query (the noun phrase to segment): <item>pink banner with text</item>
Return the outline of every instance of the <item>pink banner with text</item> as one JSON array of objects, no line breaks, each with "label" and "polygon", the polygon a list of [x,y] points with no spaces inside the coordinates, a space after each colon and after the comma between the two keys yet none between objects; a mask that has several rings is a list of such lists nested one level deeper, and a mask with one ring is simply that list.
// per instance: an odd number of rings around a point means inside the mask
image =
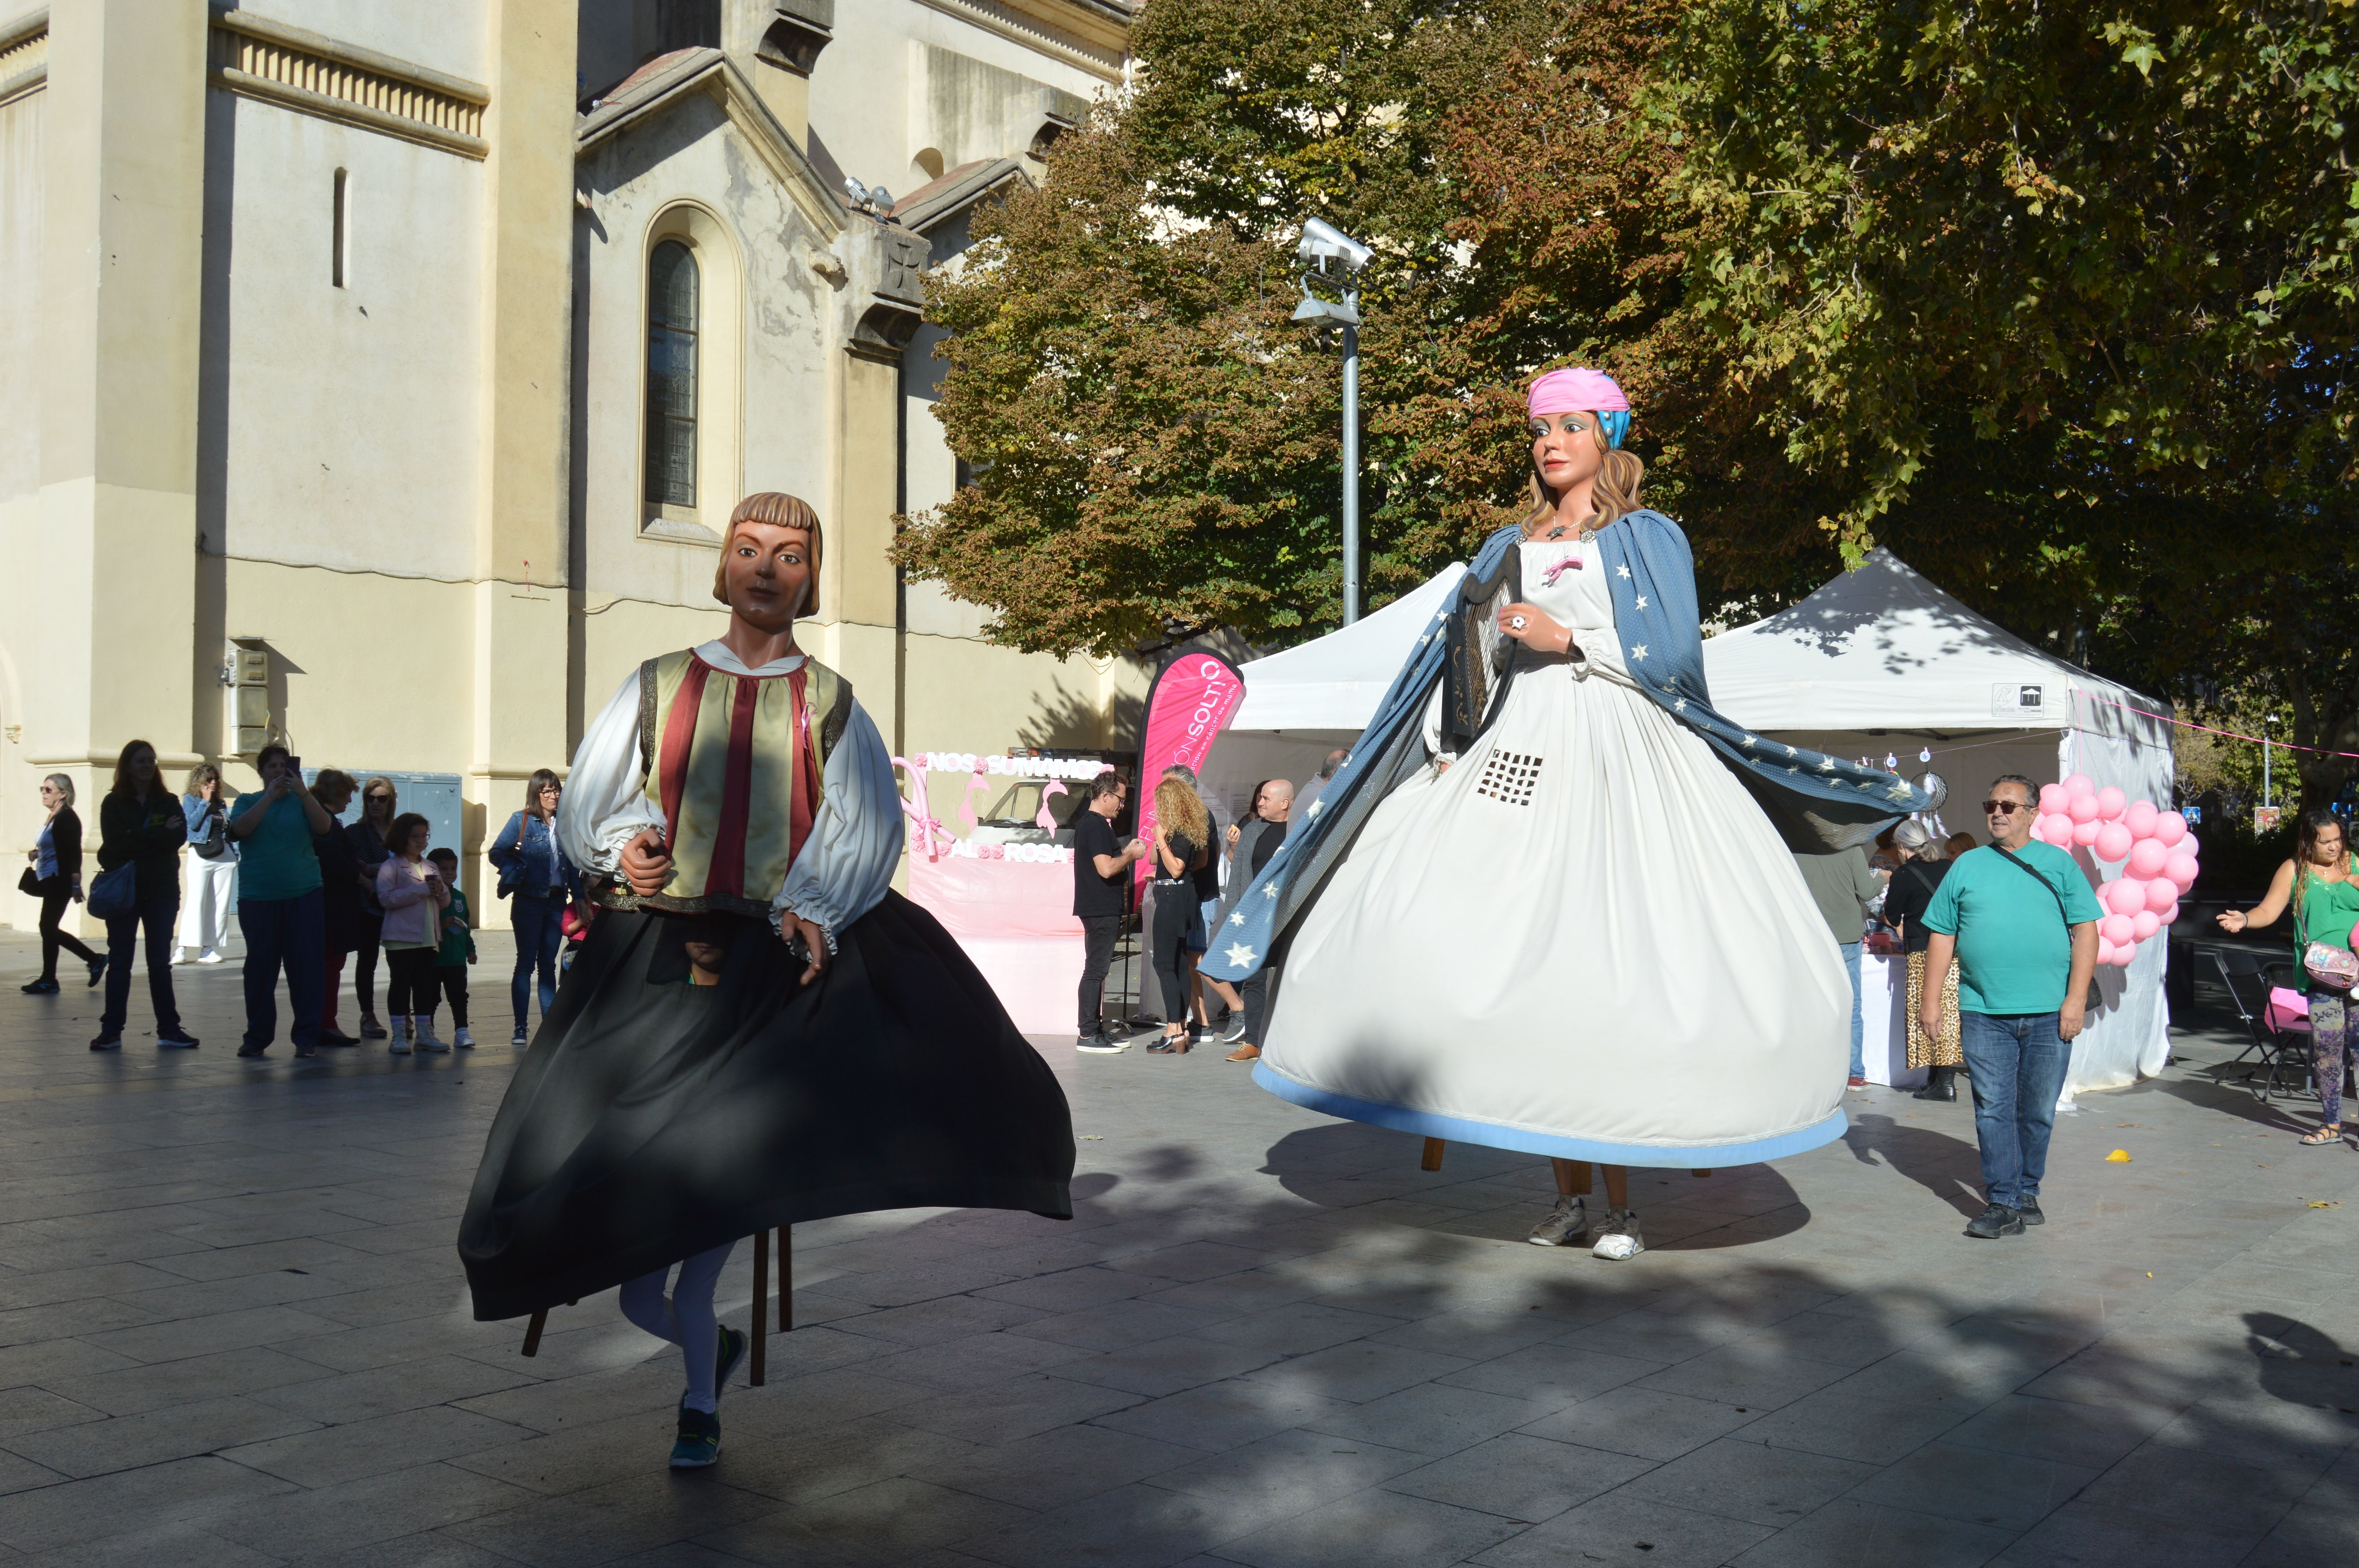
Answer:
[{"label": "pink banner with text", "polygon": [[[1230,719],[1243,697],[1245,683],[1235,667],[1218,654],[1200,651],[1188,653],[1168,664],[1158,675],[1147,699],[1137,791],[1137,834],[1150,842],[1156,828],[1152,795],[1164,771],[1180,764],[1200,773],[1214,740]],[[1134,876],[1142,883],[1147,877],[1153,856],[1140,860]]]}]

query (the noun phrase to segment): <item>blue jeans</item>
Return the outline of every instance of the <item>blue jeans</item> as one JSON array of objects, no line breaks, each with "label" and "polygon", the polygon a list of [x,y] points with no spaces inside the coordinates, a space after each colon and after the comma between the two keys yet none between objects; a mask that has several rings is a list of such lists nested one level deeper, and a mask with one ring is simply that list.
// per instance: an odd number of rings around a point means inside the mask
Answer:
[{"label": "blue jeans", "polygon": [[1861,992],[1861,958],[1864,942],[1839,943],[1851,986],[1853,1000],[1850,1025],[1850,1077],[1862,1078],[1864,1075],[1864,1017]]},{"label": "blue jeans", "polygon": [[324,1022],[326,978],[323,893],[316,888],[289,900],[240,900],[238,909],[240,928],[247,947],[243,971],[246,1023],[242,1046],[258,1052],[272,1044],[276,1030],[276,994],[279,973],[284,969],[291,1011],[290,1039],[299,1049],[317,1046]]},{"label": "blue jeans", "polygon": [[1988,1202],[2015,1207],[2038,1195],[2058,1100],[2071,1056],[2071,1046],[2058,1033],[2059,1013],[1997,1015],[1961,1011],[1959,1037],[1974,1103],[1977,1137]]},{"label": "blue jeans", "polygon": [[557,989],[557,957],[562,944],[561,915],[566,903],[561,896],[537,897],[520,891],[512,897],[512,918],[516,955],[511,987],[516,1032],[524,1033],[527,1029],[529,1001],[534,972],[537,968],[542,1016],[553,1007]]},{"label": "blue jeans", "polygon": [[143,925],[146,935],[150,996],[159,1037],[181,1033],[170,965],[179,901],[177,888],[168,895],[140,902],[132,912],[106,920],[109,966],[106,972],[100,1035],[118,1038],[125,1026],[133,962]]}]

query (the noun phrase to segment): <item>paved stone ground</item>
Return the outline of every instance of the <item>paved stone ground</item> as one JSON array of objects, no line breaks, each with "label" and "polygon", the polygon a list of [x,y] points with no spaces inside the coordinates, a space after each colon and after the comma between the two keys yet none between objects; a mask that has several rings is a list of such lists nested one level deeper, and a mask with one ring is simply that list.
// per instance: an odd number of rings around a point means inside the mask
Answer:
[{"label": "paved stone ground", "polygon": [[[1774,1168],[1637,1178],[1652,1252],[1624,1265],[1521,1244],[1551,1190],[1541,1162],[1461,1147],[1425,1174],[1415,1139],[1312,1117],[1256,1091],[1218,1056],[1082,1058],[1046,1042],[1084,1138],[1073,1223],[973,1211],[896,1213],[802,1227],[796,1235],[797,1332],[773,1341],[770,1385],[729,1392],[721,1465],[686,1477],[663,1470],[678,1364],[600,1298],[558,1313],[538,1358],[519,1357],[517,1325],[472,1323],[451,1241],[482,1136],[516,1060],[506,1047],[415,1061],[350,1051],[312,1065],[235,1061],[235,968],[181,973],[201,1054],[160,1055],[135,1022],[119,1057],[87,1054],[95,993],[21,998],[30,942],[0,937],[0,1564],[526,1564],[1296,1565],[1821,1564],[2315,1564],[2359,1550],[2359,1152],[2297,1149],[2294,1116],[2236,1088],[2221,1033],[2184,1036],[2182,1064],[2133,1090],[2088,1097],[2056,1135],[2046,1229],[1995,1245],[1962,1239],[1975,1166],[1968,1108],[1855,1095],[1848,1141]],[[729,1317],[746,1321],[751,1262],[741,1252],[723,1284]]]}]

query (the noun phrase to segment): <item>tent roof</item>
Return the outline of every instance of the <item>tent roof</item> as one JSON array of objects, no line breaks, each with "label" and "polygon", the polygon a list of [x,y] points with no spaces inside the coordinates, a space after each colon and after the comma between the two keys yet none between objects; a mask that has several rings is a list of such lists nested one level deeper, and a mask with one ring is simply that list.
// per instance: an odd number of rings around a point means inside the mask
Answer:
[{"label": "tent roof", "polygon": [[1701,650],[1714,707],[1739,722],[1761,731],[1902,729],[1942,732],[1969,730],[2087,728],[2098,720],[2098,710],[2074,692],[2151,710],[2159,705],[2141,694],[2070,665],[2013,635],[1950,596],[1881,546],[1855,571],[1843,572],[1788,611],[1706,640]]},{"label": "tent roof", "polygon": [[1464,572],[1463,564],[1454,563],[1433,579],[1356,622],[1311,642],[1243,665],[1245,695],[1230,725],[1230,730],[1362,730],[1368,723],[1409,654]]}]

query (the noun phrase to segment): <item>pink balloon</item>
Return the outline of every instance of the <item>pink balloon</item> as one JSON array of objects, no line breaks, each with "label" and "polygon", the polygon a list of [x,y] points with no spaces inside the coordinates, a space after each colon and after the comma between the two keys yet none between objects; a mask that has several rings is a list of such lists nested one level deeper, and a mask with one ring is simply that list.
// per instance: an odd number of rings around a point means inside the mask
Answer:
[{"label": "pink balloon", "polygon": [[[2084,847],[2093,847],[2104,824],[2093,820],[2075,822],[2072,831],[2072,839],[2075,844]],[[2083,803],[2087,797],[2082,797],[2074,802],[2076,806]]]},{"label": "pink balloon", "polygon": [[2101,818],[2110,821],[2120,817],[2126,809],[2128,803],[2125,792],[2115,786],[2106,786],[2097,792],[2096,797]]},{"label": "pink balloon", "polygon": [[2112,961],[2115,966],[2125,968],[2131,965],[2135,958],[2138,945],[2134,942],[2115,946]]},{"label": "pink balloon", "polygon": [[2123,860],[2132,853],[2133,836],[2129,828],[2120,822],[2107,822],[2101,825],[2093,846],[2098,859],[2110,862]]},{"label": "pink balloon", "polygon": [[2175,852],[2184,853],[2192,856],[2200,855],[2201,842],[2190,827],[2179,841],[2171,846]]},{"label": "pink balloon", "polygon": [[2160,916],[2161,924],[2166,926],[2175,925],[2180,917],[2180,903],[2175,900],[2167,910],[2163,911]]},{"label": "pink balloon", "polygon": [[2060,848],[2070,847],[2074,825],[2069,816],[2059,812],[2040,816],[2035,825],[2035,835],[2043,841]]},{"label": "pink balloon", "polygon": [[2138,912],[2133,918],[2133,939],[2138,941],[2147,940],[2154,936],[2163,925],[2162,917],[2158,913],[2148,909]]},{"label": "pink balloon", "polygon": [[2093,795],[2097,790],[2093,782],[2087,774],[2074,773],[2062,780],[2062,786],[2070,796],[2082,796]]},{"label": "pink balloon", "polygon": [[2169,856],[2162,875],[2183,891],[2190,887],[2200,872],[2200,865],[2195,856],[2181,853]]},{"label": "pink balloon", "polygon": [[2104,916],[2099,924],[2099,932],[2104,941],[2117,946],[2136,940],[2134,921],[2128,916],[2117,913]]},{"label": "pink balloon", "polygon": [[2101,814],[2097,801],[2094,796],[2086,794],[2074,795],[2069,802],[2066,809],[2067,813],[2076,824],[2083,824],[2099,820]]},{"label": "pink balloon", "polygon": [[2140,800],[2131,804],[2126,809],[2121,821],[2128,827],[2134,839],[2153,837],[2159,814],[2151,802]]},{"label": "pink balloon", "polygon": [[2149,838],[2138,840],[2127,852],[2127,873],[2145,881],[2164,874],[2164,868],[2171,857],[2171,851],[2157,838]]},{"label": "pink balloon", "polygon": [[2177,811],[2166,811],[2158,814],[2153,836],[2168,847],[2176,847],[2187,835],[2189,830],[2184,816]]},{"label": "pink balloon", "polygon": [[2107,965],[2114,962],[2114,947],[2100,935],[2095,962],[2099,965]]},{"label": "pink balloon", "polygon": [[2099,893],[2101,905],[2119,914],[2128,915],[2146,906],[2148,895],[2146,883],[2136,879],[2124,877],[2104,884]]},{"label": "pink balloon", "polygon": [[2041,786],[2038,793],[2038,804],[2041,813],[2048,815],[2060,814],[2064,812],[2071,797],[2069,792],[2060,784],[2049,784]]},{"label": "pink balloon", "polygon": [[2176,905],[2180,893],[2185,891],[2167,879],[2159,879],[2145,884],[2146,896],[2145,906],[2158,914]]}]

